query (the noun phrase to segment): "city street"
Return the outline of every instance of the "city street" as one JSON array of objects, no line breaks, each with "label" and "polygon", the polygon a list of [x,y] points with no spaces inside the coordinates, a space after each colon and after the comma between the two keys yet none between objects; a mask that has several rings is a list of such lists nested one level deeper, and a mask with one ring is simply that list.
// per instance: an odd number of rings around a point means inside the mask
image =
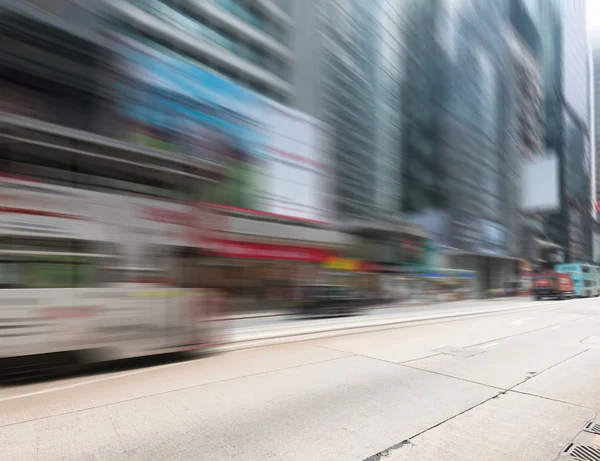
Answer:
[{"label": "city street", "polygon": [[[600,297],[580,300],[535,302],[530,300],[475,301],[445,305],[383,309],[349,318],[305,320],[277,316],[233,321],[232,339],[242,346],[235,350],[197,359],[76,376],[65,379],[0,388],[0,460],[121,460],[149,461],[206,460],[365,461],[388,460],[499,461],[548,461],[558,459],[564,450],[600,412]],[[327,329],[338,328],[338,335],[324,334]]]}]

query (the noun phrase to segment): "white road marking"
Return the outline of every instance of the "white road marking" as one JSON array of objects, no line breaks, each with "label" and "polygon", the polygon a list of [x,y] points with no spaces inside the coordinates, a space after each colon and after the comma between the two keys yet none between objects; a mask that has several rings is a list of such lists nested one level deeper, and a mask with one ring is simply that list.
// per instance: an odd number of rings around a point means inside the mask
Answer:
[{"label": "white road marking", "polygon": [[518,326],[522,326],[526,321],[534,319],[532,318],[524,318],[519,320],[518,320],[512,323],[513,325]]},{"label": "white road marking", "polygon": [[153,366],[155,367],[143,368],[121,373],[88,380],[70,384],[63,385],[28,393],[20,394],[8,397],[0,398],[0,402],[8,401],[51,393],[70,389],[96,383],[144,373],[156,370],[168,368],[190,363],[190,361],[186,361]]},{"label": "white road marking", "polygon": [[550,328],[554,330],[561,328],[563,326],[561,325],[557,325]]},{"label": "white road marking", "polygon": [[482,349],[491,347],[495,346],[499,344],[498,342],[493,342],[495,343],[492,343],[481,346]]}]

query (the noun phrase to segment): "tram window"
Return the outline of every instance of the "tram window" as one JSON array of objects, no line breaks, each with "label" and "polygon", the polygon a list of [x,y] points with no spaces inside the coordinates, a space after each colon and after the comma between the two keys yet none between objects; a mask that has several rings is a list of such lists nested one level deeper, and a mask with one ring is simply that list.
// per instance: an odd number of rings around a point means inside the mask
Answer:
[{"label": "tram window", "polygon": [[89,286],[91,282],[91,266],[85,258],[74,256],[46,255],[4,258],[0,260],[0,288],[80,288]]},{"label": "tram window", "polygon": [[0,289],[15,288],[26,288],[25,275],[22,271],[23,267],[15,261],[8,259],[2,259],[0,262]]}]

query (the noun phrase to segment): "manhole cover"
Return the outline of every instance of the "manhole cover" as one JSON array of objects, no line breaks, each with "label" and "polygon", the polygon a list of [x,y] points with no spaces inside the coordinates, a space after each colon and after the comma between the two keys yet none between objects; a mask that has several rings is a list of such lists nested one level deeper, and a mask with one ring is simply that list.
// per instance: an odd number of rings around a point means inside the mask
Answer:
[{"label": "manhole cover", "polygon": [[573,443],[568,446],[565,450],[565,454],[567,454],[574,459],[578,461],[600,461],[600,449],[592,446],[575,444]]},{"label": "manhole cover", "polygon": [[593,422],[589,422],[584,429],[584,431],[600,435],[600,423]]}]

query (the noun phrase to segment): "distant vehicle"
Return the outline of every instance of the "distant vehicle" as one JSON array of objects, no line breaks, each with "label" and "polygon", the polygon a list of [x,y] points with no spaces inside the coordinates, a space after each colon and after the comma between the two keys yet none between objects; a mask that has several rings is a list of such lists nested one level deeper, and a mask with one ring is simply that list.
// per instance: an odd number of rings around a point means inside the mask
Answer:
[{"label": "distant vehicle", "polygon": [[569,274],[573,281],[574,289],[576,297],[590,297],[600,295],[600,275],[597,267],[586,263],[569,263],[565,264],[559,264],[555,266],[555,270],[560,273]]},{"label": "distant vehicle", "polygon": [[341,285],[316,284],[303,286],[303,298],[300,308],[300,313],[307,315],[337,315],[354,313],[361,307],[365,306],[367,302],[366,298],[360,295],[357,290],[347,286]]},{"label": "distant vehicle", "polygon": [[534,280],[532,292],[537,300],[544,298],[565,299],[569,299],[575,297],[574,286],[571,275],[553,271],[539,274],[534,277]]}]

